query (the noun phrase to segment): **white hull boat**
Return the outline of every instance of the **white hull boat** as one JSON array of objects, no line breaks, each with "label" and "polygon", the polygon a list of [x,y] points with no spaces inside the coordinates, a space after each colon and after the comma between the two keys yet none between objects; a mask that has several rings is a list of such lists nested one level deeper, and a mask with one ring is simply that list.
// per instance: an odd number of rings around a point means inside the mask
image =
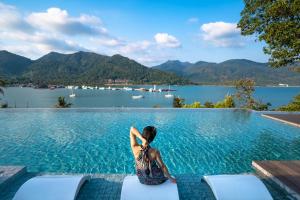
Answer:
[{"label": "white hull boat", "polygon": [[140,99],[145,97],[142,95],[138,95],[136,96],[132,96],[132,99]]}]

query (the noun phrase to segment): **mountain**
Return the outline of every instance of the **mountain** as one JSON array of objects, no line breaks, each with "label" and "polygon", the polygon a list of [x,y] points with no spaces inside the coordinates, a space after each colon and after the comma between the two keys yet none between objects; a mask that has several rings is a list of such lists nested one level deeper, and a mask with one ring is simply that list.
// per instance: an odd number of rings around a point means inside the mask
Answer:
[{"label": "mountain", "polygon": [[167,72],[171,72],[188,79],[193,82],[201,84],[216,84],[220,85],[225,84],[232,84],[236,80],[244,78],[249,78],[254,79],[257,85],[272,85],[280,83],[286,83],[292,85],[300,85],[300,73],[295,71],[292,67],[288,67],[282,68],[277,69],[269,67],[267,63],[260,63],[249,60],[243,59],[232,59],[220,63],[216,63],[200,61],[195,63],[191,63],[176,61],[168,61],[160,65],[153,67],[153,69],[158,69]]},{"label": "mountain", "polygon": [[3,50],[1,51],[0,52],[0,74],[2,74],[6,76],[7,77],[19,76],[27,70],[29,66],[32,62],[33,61],[29,59],[22,56],[17,55],[4,50]]},{"label": "mountain", "polygon": [[5,56],[0,61],[0,66],[4,66],[3,70],[5,77],[10,77],[17,76],[20,83],[21,82],[32,82],[36,84],[44,83],[49,84],[102,84],[116,80],[126,81],[137,84],[150,84],[154,83],[159,84],[185,84],[190,82],[174,74],[154,69],[149,68],[140,64],[135,61],[120,55],[108,56],[101,55],[94,53],[81,51],[71,54],[63,54],[55,52],[52,52],[30,63],[26,62],[22,65],[18,66],[21,70],[15,73],[6,73],[10,65],[15,62],[12,58],[8,65],[2,61],[8,60]]}]

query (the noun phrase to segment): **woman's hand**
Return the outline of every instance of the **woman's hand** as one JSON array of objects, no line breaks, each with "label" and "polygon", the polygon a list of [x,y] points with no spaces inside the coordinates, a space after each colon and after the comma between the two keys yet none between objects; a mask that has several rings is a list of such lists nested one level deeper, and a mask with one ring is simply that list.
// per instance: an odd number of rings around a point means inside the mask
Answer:
[{"label": "woman's hand", "polygon": [[142,140],[142,146],[147,147],[148,145],[148,143],[146,139],[144,138],[140,139]]}]

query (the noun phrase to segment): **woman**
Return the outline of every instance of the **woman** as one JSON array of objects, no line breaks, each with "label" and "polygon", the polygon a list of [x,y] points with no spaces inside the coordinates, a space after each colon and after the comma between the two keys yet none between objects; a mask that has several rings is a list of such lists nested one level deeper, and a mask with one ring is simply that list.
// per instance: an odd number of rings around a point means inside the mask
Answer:
[{"label": "woman", "polygon": [[[130,132],[130,141],[131,147],[136,163],[136,173],[139,179],[142,184],[151,185],[157,185],[162,183],[169,179],[171,182],[176,183],[176,179],[172,177],[169,173],[167,168],[163,162],[160,153],[157,149],[151,148],[149,144],[153,141],[156,135],[156,128],[152,126],[148,126],[143,129],[142,136],[136,128],[131,127]],[[138,144],[136,138],[138,138],[142,141],[142,145]]]}]

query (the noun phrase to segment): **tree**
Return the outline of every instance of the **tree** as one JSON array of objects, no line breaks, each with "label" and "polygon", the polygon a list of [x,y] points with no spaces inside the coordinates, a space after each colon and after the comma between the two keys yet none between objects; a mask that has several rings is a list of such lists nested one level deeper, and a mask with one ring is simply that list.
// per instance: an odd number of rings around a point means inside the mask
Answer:
[{"label": "tree", "polygon": [[1,79],[0,80],[0,92],[3,96],[4,92],[3,87],[5,87],[5,81]]},{"label": "tree", "polygon": [[231,95],[226,95],[224,99],[224,100],[218,102],[213,106],[216,108],[234,108],[235,106],[234,97]]},{"label": "tree", "polygon": [[264,53],[271,55],[269,62],[273,67],[280,67],[300,61],[300,0],[244,0],[245,6],[241,14],[241,18],[237,26],[241,29],[241,35],[252,35],[254,34],[258,37],[259,41],[263,41],[267,44],[264,48]]},{"label": "tree", "polygon": [[212,102],[208,101],[207,100],[204,104],[205,107],[208,108],[214,108],[214,104]]},{"label": "tree", "polygon": [[185,100],[181,98],[177,97],[174,97],[173,100],[173,107],[176,108],[182,108],[184,106],[184,102]]},{"label": "tree", "polygon": [[58,101],[56,105],[54,106],[57,108],[67,108],[71,107],[72,103],[67,103],[65,99],[65,97],[60,96],[59,98],[58,96]]},{"label": "tree", "polygon": [[285,106],[282,106],[277,109],[277,110],[282,111],[300,111],[300,94],[294,97],[292,102]]},{"label": "tree", "polygon": [[255,87],[255,83],[254,80],[248,79],[242,79],[235,82],[235,87],[237,91],[235,95],[239,102],[240,106],[240,107],[244,108],[253,109],[255,102],[254,97],[253,99],[252,95],[255,90],[254,85]]}]

